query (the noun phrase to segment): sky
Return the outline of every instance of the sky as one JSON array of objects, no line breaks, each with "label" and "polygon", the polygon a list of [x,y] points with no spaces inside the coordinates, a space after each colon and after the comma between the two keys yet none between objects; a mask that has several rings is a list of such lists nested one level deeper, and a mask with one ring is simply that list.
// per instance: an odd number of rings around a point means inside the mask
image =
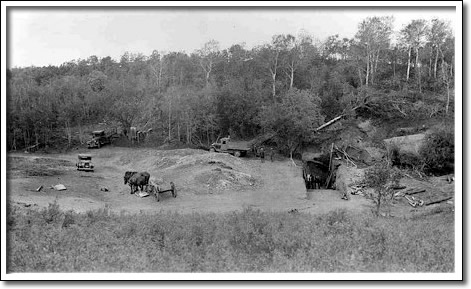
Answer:
[{"label": "sky", "polygon": [[95,54],[98,58],[110,56],[117,61],[125,52],[151,54],[154,49],[160,52],[181,51],[191,53],[200,48],[207,42],[213,39],[219,42],[221,50],[236,44],[245,43],[247,49],[269,42],[274,34],[296,34],[303,30],[321,41],[332,35],[337,34],[341,37],[353,37],[361,21],[370,16],[395,16],[395,30],[399,31],[403,26],[414,19],[424,19],[429,20],[435,17],[450,21],[451,27],[455,25],[455,8],[437,8],[421,7],[417,8],[381,7],[372,8],[352,7],[289,7],[271,8],[267,7],[257,8],[211,8],[207,7],[193,8],[186,7],[180,8],[149,7],[132,8],[128,7],[74,8],[69,7],[53,8],[9,7],[7,11],[7,39],[8,67],[59,65],[70,60],[85,59]]}]

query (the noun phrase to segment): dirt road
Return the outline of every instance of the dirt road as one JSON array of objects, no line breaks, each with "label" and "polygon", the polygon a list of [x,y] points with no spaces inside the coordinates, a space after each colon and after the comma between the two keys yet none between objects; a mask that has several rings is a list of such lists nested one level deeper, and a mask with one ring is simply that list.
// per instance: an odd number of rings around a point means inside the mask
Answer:
[{"label": "dirt road", "polygon": [[[359,196],[353,196],[349,201],[341,200],[339,192],[331,190],[312,190],[307,192],[304,186],[300,167],[296,167],[288,160],[261,163],[258,159],[243,158],[235,159],[231,156],[219,154],[212,154],[202,151],[169,151],[163,152],[158,150],[107,147],[92,151],[96,168],[95,172],[80,172],[75,169],[76,155],[82,152],[91,152],[86,150],[67,154],[48,155],[28,154],[9,154],[8,171],[8,198],[10,202],[30,206],[44,207],[56,200],[62,209],[82,212],[107,206],[113,211],[142,212],[176,211],[180,213],[205,212],[230,212],[250,207],[266,211],[288,211],[294,209],[305,212],[316,213],[323,213],[340,208],[352,210],[363,210],[368,208],[369,201]],[[230,188],[222,190],[216,190],[209,185],[202,185],[194,181],[198,179],[199,167],[185,165],[185,171],[171,165],[183,158],[192,158],[198,161],[208,156],[217,160],[228,161],[247,169],[247,174],[258,180],[252,189],[241,190]],[[174,181],[178,189],[178,198],[173,198],[170,193],[161,194],[161,202],[156,202],[153,197],[140,198],[130,194],[129,186],[123,184],[124,171],[137,168],[148,170],[151,175]],[[55,191],[49,187],[61,183],[68,188],[64,191]],[[54,173],[40,175],[40,170],[55,169]],[[46,169],[37,167],[37,163],[50,165]],[[35,190],[42,185],[43,189],[39,192]],[[104,186],[110,191],[100,191]],[[28,172],[27,168],[31,168],[35,173]],[[164,161],[170,164],[162,165]],[[56,165],[59,161],[61,166]]]}]

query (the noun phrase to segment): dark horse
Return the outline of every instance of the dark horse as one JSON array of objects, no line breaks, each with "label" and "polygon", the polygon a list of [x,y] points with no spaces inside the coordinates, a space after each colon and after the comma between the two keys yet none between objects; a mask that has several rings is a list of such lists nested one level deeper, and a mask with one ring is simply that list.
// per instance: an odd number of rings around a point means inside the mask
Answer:
[{"label": "dark horse", "polygon": [[132,194],[139,188],[141,192],[142,191],[144,190],[144,186],[147,186],[149,181],[150,175],[149,173],[145,172],[134,172],[126,171],[124,177],[124,184],[130,183],[128,184],[131,188],[131,194]]}]

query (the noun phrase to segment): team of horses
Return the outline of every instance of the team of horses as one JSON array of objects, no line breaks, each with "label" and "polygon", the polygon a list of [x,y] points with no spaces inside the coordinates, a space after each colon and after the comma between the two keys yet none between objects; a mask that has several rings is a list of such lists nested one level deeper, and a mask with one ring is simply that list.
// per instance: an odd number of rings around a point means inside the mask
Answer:
[{"label": "team of horses", "polygon": [[150,175],[148,172],[144,172],[126,171],[124,177],[124,185],[129,184],[131,190],[131,194],[135,194],[139,189],[141,193],[144,191],[153,195],[157,201],[160,201],[160,193],[171,192],[174,199],[177,195],[177,192],[174,183],[170,181],[170,189],[165,190],[161,190],[157,184],[150,180]]},{"label": "team of horses", "polygon": [[124,177],[124,184],[129,184],[129,185],[131,189],[131,194],[134,194],[139,188],[141,192],[144,190],[144,185],[147,188],[149,184],[150,174],[146,172],[138,172],[126,171]]}]

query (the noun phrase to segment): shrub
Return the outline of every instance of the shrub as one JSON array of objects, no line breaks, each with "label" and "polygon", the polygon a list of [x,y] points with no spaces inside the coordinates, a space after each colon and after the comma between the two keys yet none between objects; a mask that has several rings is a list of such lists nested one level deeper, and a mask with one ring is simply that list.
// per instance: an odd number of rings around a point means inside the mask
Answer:
[{"label": "shrub", "polygon": [[454,128],[440,127],[427,135],[424,143],[419,152],[426,172],[434,174],[444,174],[452,172],[454,169]]},{"label": "shrub", "polygon": [[54,223],[58,221],[62,214],[62,211],[61,211],[57,202],[57,200],[55,200],[54,203],[49,203],[48,208],[43,209],[41,213],[42,213],[42,217],[45,222],[48,223]]},{"label": "shrub", "polygon": [[376,209],[375,211],[376,215],[379,215],[381,208],[382,204],[389,202],[392,198],[393,191],[392,188],[397,185],[401,176],[400,172],[396,170],[386,162],[381,162],[369,168],[365,171],[364,182],[368,188],[369,187],[373,188],[373,192],[367,197],[371,198],[376,204]]}]

